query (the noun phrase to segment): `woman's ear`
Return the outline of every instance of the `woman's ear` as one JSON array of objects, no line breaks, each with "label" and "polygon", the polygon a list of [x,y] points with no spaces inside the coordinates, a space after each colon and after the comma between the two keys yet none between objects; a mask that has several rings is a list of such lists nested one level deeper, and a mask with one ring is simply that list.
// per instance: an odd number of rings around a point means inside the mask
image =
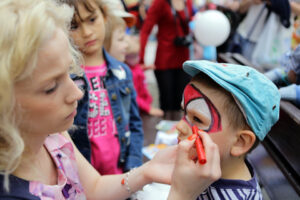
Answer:
[{"label": "woman's ear", "polygon": [[232,145],[231,150],[230,152],[232,156],[238,157],[246,154],[251,148],[255,142],[256,140],[256,136],[252,131],[248,130],[242,130],[237,133],[237,137],[235,143]]}]

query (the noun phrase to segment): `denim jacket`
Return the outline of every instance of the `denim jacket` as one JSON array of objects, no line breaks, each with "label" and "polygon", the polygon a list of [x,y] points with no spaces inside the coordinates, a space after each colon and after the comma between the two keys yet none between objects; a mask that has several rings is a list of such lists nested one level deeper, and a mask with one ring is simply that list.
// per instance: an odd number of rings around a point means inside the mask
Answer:
[{"label": "denim jacket", "polygon": [[[117,127],[120,146],[119,166],[125,171],[127,171],[142,164],[142,151],[144,137],[143,133],[142,122],[136,100],[136,92],[134,88],[131,71],[127,65],[118,61],[112,57],[103,49],[104,58],[107,66],[107,74],[103,81],[108,93],[115,122]],[[91,147],[88,135],[88,130],[87,126],[88,120],[89,98],[89,86],[88,81],[85,76],[81,77],[77,76],[72,76],[73,80],[79,85],[84,92],[84,96],[78,103],[77,114],[74,120],[75,128],[70,129],[69,132],[75,144],[81,153],[90,161],[91,157]]]}]

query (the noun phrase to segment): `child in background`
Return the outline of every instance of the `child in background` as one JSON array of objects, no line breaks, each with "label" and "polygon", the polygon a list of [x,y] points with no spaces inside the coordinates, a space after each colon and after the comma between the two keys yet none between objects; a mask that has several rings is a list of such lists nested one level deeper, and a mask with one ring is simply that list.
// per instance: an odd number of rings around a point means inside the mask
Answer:
[{"label": "child in background", "polygon": [[127,27],[124,19],[120,17],[115,15],[112,15],[107,19],[105,28],[106,32],[105,31],[104,47],[107,52],[113,57],[118,60],[118,61],[123,62],[125,61],[125,57],[127,53],[128,46],[127,35],[125,34],[126,28]]},{"label": "child in background", "polygon": [[299,45],[294,49],[296,50],[291,50],[284,54],[281,64],[282,67],[279,67],[271,70],[265,73],[265,75],[279,87],[279,92],[283,100],[291,101],[296,104],[296,106],[300,107],[300,79],[298,78],[300,74],[300,45]]},{"label": "child in background", "polygon": [[71,35],[75,44],[79,49],[83,55],[84,61],[83,69],[85,73],[85,77],[75,77],[74,79],[78,86],[84,89],[84,97],[79,103],[77,110],[78,114],[75,118],[76,129],[70,130],[70,134],[74,142],[79,149],[98,171],[102,174],[117,174],[129,170],[142,164],[143,131],[142,127],[142,123],[136,101],[136,94],[132,79],[132,75],[128,66],[112,57],[103,49],[103,44],[105,36],[105,22],[110,20],[111,14],[109,8],[100,0],[59,0],[75,8],[75,13],[72,20],[71,27]]},{"label": "child in background", "polygon": [[106,31],[104,43],[105,48],[111,56],[122,62],[128,64],[132,72],[134,86],[137,93],[137,103],[140,110],[141,111],[151,115],[161,117],[164,113],[161,109],[157,108],[151,106],[152,101],[152,97],[147,88],[147,85],[144,73],[139,62],[139,38],[135,36],[125,34],[126,26],[125,22],[122,17],[116,16],[112,16],[107,20],[106,27]]},{"label": "child in background", "polygon": [[145,66],[139,63],[140,57],[139,58],[140,46],[140,40],[138,36],[136,35],[128,35],[127,38],[129,45],[128,44],[127,54],[125,59],[125,63],[128,64],[132,72],[133,76],[134,85],[137,92],[137,102],[140,109],[143,112],[153,116],[161,117],[164,115],[164,111],[159,108],[156,108],[151,105],[153,100],[148,88],[144,72]]},{"label": "child in background", "polygon": [[[168,200],[182,199],[193,200],[198,191],[199,184],[204,186],[210,183],[219,176],[220,172],[211,171],[212,167],[219,164],[218,155],[209,151],[208,160],[212,162],[205,168],[198,166],[188,158],[187,152],[192,149],[195,140],[187,140],[178,146],[170,147],[159,153],[152,160],[128,173],[120,175],[101,176],[87,161],[78,150],[65,130],[72,125],[76,112],[77,102],[83,95],[69,76],[69,70],[79,71],[78,59],[79,55],[69,42],[67,26],[74,12],[67,6],[58,6],[55,1],[43,0],[2,0],[0,6],[0,22],[3,29],[0,33],[0,125],[0,200],[30,200],[45,199],[49,200],[120,199],[125,199],[144,185],[154,181],[173,184]],[[215,146],[207,135],[202,136],[207,150]],[[186,185],[185,177],[193,185]],[[174,163],[177,154],[176,163],[182,163],[174,167]],[[174,172],[171,181],[171,176],[174,168]]]},{"label": "child in background", "polygon": [[194,125],[208,133],[214,143],[218,145],[220,154],[222,175],[220,179],[207,188],[205,192],[200,195],[199,199],[251,199],[262,199],[261,191],[252,167],[246,160],[246,155],[255,147],[259,140],[263,140],[267,133],[279,118],[279,110],[280,96],[276,86],[262,74],[251,68],[244,66],[228,64],[220,64],[207,61],[188,61],[184,63],[183,68],[187,73],[193,77],[191,81],[186,87],[184,91],[182,103],[184,111],[184,116],[177,126],[180,141],[192,135],[192,126]]}]

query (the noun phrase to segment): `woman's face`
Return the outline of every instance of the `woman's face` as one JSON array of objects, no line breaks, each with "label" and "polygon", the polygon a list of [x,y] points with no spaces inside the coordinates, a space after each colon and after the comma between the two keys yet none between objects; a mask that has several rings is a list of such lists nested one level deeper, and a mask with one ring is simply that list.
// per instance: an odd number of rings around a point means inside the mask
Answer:
[{"label": "woman's face", "polygon": [[16,119],[21,133],[32,134],[30,135],[42,134],[46,135],[67,130],[72,124],[76,113],[77,101],[82,97],[82,93],[69,76],[69,69],[72,63],[72,59],[68,44],[68,39],[62,30],[57,29],[53,37],[42,45],[38,53],[37,65],[32,74],[32,75],[16,83],[15,85],[16,107]]},{"label": "woman's face", "polygon": [[84,5],[81,3],[78,4],[78,10],[80,17],[80,19],[78,15],[75,15],[75,21],[71,25],[71,36],[74,40],[75,44],[84,55],[91,55],[101,53],[102,51],[103,42],[105,37],[105,20],[102,12],[98,6],[93,0],[88,0],[89,4],[91,5],[93,10],[92,12],[86,9]]}]

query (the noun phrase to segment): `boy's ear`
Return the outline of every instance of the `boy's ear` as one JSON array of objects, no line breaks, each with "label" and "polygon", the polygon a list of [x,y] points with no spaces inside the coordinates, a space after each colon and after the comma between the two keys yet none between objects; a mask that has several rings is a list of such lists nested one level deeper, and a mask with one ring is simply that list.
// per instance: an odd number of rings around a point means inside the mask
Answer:
[{"label": "boy's ear", "polygon": [[232,146],[231,148],[231,152],[230,152],[232,156],[238,157],[246,154],[251,148],[254,144],[256,140],[256,136],[252,131],[248,130],[242,130],[237,133],[237,137],[235,142]]}]

